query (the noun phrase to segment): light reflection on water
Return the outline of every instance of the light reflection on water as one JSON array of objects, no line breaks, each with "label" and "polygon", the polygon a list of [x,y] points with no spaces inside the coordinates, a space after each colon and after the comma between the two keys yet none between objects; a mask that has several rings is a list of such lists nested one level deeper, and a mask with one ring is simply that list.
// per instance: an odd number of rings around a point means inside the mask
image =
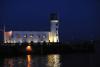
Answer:
[{"label": "light reflection on water", "polygon": [[48,67],[60,67],[60,55],[48,55]]},{"label": "light reflection on water", "polygon": [[31,55],[27,55],[27,67],[31,67],[31,62],[32,60]]},{"label": "light reflection on water", "polygon": [[67,67],[65,66],[71,67],[75,66],[76,67],[95,67],[95,62],[96,64],[95,60],[95,56],[97,55],[93,54],[70,54],[64,55],[54,54],[50,54],[48,55],[42,55],[38,56],[40,55],[35,56],[37,55],[33,56],[35,55],[30,55],[19,57],[15,57],[11,58],[13,57],[10,58],[0,57],[0,67]]},{"label": "light reflection on water", "polygon": [[9,58],[5,58],[4,61],[4,66],[2,67],[60,67],[60,55],[58,54],[51,54],[53,55],[41,56],[34,56],[28,55],[25,57],[21,57]]}]

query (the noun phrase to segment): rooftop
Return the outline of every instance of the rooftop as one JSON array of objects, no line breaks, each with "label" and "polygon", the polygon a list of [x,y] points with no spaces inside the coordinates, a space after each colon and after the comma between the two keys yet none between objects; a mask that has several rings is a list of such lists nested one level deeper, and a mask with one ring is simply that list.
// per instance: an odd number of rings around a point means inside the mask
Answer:
[{"label": "rooftop", "polygon": [[9,30],[16,31],[50,31],[50,25],[39,25],[35,26],[33,25],[34,26],[30,25],[26,25],[28,26],[24,25],[26,26],[18,25],[11,25],[13,26],[9,25],[11,26],[6,25],[5,27],[6,31],[11,31]]}]

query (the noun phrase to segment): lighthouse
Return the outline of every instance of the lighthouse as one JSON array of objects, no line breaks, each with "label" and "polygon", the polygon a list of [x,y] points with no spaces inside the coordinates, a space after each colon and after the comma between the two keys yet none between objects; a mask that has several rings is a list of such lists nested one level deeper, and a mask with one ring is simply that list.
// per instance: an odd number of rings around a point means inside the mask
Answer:
[{"label": "lighthouse", "polygon": [[52,13],[50,16],[51,28],[50,33],[51,37],[50,35],[51,42],[59,42],[59,31],[58,33],[59,25],[59,19],[56,13]]}]

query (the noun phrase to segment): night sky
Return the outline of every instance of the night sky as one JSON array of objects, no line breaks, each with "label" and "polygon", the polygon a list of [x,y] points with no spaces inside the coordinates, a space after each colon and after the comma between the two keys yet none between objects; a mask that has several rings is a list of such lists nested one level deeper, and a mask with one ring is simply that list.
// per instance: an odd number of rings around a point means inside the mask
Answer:
[{"label": "night sky", "polygon": [[[54,12],[58,12],[57,13],[59,17],[61,22],[59,23],[60,25],[59,31],[60,35],[60,41],[73,41],[88,40],[92,40],[90,39],[96,40],[100,40],[100,27],[99,13],[98,16],[96,15],[97,13],[96,9],[100,7],[100,1],[98,0],[0,0],[0,21],[1,27],[4,24],[10,27],[14,27],[13,30],[14,28],[21,29],[19,28],[24,28],[24,29],[28,27],[29,28],[30,26],[30,31],[34,26],[34,29],[43,30],[49,29],[50,25],[49,19],[49,15]],[[0,38],[2,38],[1,34],[0,33]]]}]

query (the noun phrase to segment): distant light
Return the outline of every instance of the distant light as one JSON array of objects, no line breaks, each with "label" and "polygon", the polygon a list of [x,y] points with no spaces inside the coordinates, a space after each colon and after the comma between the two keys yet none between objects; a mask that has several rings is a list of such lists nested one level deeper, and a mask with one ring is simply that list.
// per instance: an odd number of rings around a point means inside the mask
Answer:
[{"label": "distant light", "polygon": [[34,36],[29,36],[32,38]]},{"label": "distant light", "polygon": [[45,36],[42,37],[45,38]]},{"label": "distant light", "polygon": [[25,33],[24,38],[27,38],[27,34],[26,35]]},{"label": "distant light", "polygon": [[39,41],[35,40],[32,42],[36,43]]},{"label": "distant light", "polygon": [[20,44],[21,43],[24,41],[20,40]]},{"label": "distant light", "polygon": [[51,20],[51,22],[55,22],[56,23],[60,21],[58,20]]},{"label": "distant light", "polygon": [[27,52],[31,52],[32,50],[31,46],[27,46],[26,49]]},{"label": "distant light", "polygon": [[30,38],[34,37],[33,36],[33,34],[30,34]]}]

